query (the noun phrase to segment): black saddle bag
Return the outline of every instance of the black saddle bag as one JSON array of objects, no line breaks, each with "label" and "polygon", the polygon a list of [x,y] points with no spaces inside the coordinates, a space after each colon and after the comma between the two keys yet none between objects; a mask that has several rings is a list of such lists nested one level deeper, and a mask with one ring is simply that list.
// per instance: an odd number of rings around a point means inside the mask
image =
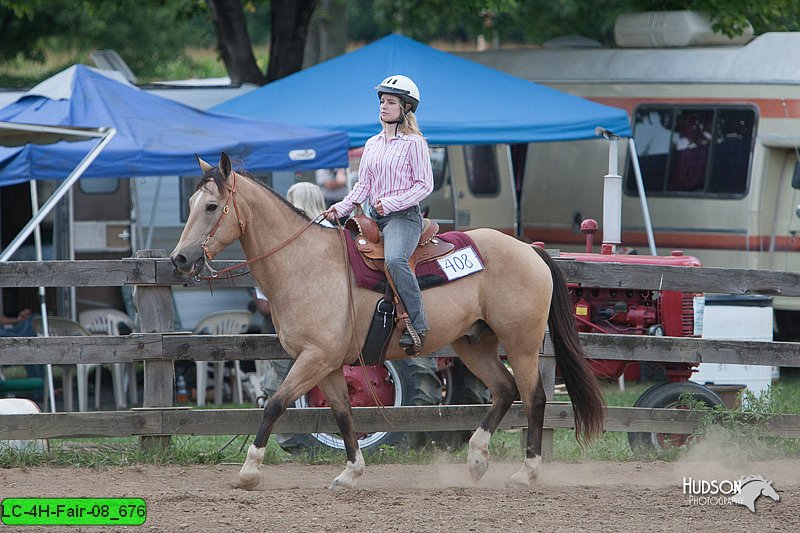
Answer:
[{"label": "black saddle bag", "polygon": [[376,308],[362,351],[365,364],[370,365],[378,365],[383,364],[388,348],[388,344],[394,330],[395,318],[395,307],[392,301],[383,298],[377,302]]}]

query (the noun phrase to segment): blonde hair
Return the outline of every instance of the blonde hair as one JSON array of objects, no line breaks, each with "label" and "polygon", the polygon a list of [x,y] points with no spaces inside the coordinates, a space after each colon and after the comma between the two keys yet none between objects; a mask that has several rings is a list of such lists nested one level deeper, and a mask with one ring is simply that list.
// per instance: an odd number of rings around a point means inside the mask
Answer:
[{"label": "blonde hair", "polygon": [[[400,122],[398,129],[401,133],[406,134],[414,134],[424,138],[419,127],[415,114],[411,111],[406,111],[405,118],[401,124]],[[382,124],[385,124],[382,119],[379,118]]]},{"label": "blonde hair", "polygon": [[407,134],[415,134],[419,136],[424,138],[420,130],[414,112],[408,111],[405,116],[405,119],[399,128],[402,133]]},{"label": "blonde hair", "polygon": [[311,219],[317,216],[321,213],[326,210],[324,198],[321,190],[318,185],[308,182],[298,182],[290,187],[287,193],[287,200],[296,207],[305,213]]}]

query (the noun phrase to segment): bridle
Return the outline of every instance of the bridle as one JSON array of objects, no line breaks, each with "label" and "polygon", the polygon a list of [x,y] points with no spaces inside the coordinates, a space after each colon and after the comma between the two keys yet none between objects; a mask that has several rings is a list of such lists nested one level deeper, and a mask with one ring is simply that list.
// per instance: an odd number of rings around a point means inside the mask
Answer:
[{"label": "bridle", "polygon": [[[201,248],[203,252],[206,265],[213,273],[214,271],[207,262],[213,260],[213,255],[208,248],[208,244],[222,224],[224,218],[230,210],[230,204],[232,204],[237,218],[237,222],[240,230],[240,238],[245,232],[245,228],[243,223],[239,214],[238,206],[236,202],[236,191],[237,185],[235,172],[231,172],[232,176],[232,187],[226,185],[226,189],[229,193],[220,215],[216,223],[201,244]],[[213,179],[207,178],[204,183],[207,183]]]},{"label": "bridle", "polygon": [[[208,244],[222,224],[224,217],[229,213],[231,203],[237,218],[237,222],[240,230],[239,238],[245,234],[245,226],[241,219],[236,200],[236,193],[237,189],[236,178],[236,172],[231,172],[232,176],[232,187],[225,187],[229,193],[221,214],[216,223],[201,244],[205,267],[211,272],[211,276],[203,276],[197,275],[194,277],[195,281],[218,279],[220,274],[224,274],[266,258],[281,250],[292,242],[298,237],[307,229],[323,216],[322,213],[310,221],[294,234],[281,244],[275,247],[264,254],[254,258],[246,260],[218,271],[213,268],[210,263],[213,259],[214,255],[208,250]],[[232,278],[247,274],[247,272],[243,272],[235,275],[229,275],[226,279]],[[206,182],[212,180],[206,178]]]}]

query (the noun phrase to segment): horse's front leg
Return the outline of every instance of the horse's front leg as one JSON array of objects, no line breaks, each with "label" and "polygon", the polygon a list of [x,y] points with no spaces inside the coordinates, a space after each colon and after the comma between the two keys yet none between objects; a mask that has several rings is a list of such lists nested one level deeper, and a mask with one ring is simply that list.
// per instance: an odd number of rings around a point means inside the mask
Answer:
[{"label": "horse's front leg", "polygon": [[333,363],[321,355],[317,356],[303,352],[298,357],[284,381],[273,396],[269,398],[263,412],[262,421],[253,443],[249,447],[245,461],[233,486],[247,490],[254,490],[260,481],[258,467],[262,463],[268,439],[274,424],[281,415],[301,396],[306,393],[332,371]]},{"label": "horse's front leg", "polygon": [[351,405],[349,399],[349,393],[342,369],[340,368],[330,374],[319,384],[331,408],[345,446],[347,461],[345,470],[333,480],[330,489],[344,489],[355,488],[355,479],[362,475],[365,465],[362,453],[359,448],[352,415]]}]

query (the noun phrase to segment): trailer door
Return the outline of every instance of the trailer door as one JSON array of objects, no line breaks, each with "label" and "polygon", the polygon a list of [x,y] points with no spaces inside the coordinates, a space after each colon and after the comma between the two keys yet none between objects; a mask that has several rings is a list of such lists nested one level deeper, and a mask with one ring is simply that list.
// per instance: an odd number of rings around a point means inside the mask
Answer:
[{"label": "trailer door", "polygon": [[451,177],[454,190],[455,220],[456,229],[461,230],[482,227],[494,228],[511,235],[516,235],[517,209],[509,145],[470,145],[449,147],[448,161],[451,166]]}]

